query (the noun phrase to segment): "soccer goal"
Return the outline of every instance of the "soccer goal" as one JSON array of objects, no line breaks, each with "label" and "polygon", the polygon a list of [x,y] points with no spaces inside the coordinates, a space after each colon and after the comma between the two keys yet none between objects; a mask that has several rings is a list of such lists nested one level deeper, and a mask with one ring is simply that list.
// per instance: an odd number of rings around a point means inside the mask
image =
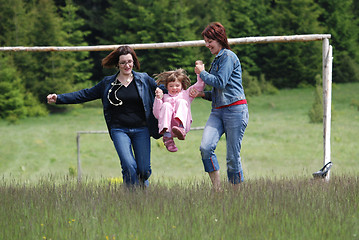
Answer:
[{"label": "soccer goal", "polygon": [[[310,34],[308,35],[271,36],[248,37],[242,38],[232,38],[228,39],[230,45],[243,44],[279,43],[288,42],[299,42],[322,41],[322,61],[323,95],[323,165],[325,166],[329,163],[331,163],[331,116],[332,94],[332,46],[329,44],[330,34]],[[121,45],[100,45],[98,46],[43,46],[25,47],[21,46],[13,47],[0,47],[0,51],[10,51],[14,52],[21,51],[42,52],[55,51],[111,51],[119,47]],[[155,49],[205,46],[204,40],[197,40],[193,41],[169,42],[160,43],[126,44],[135,49]],[[85,131],[77,133],[77,155],[78,179],[80,182],[82,174],[80,155],[80,134],[92,134],[107,133],[107,131]],[[328,171],[324,177],[325,181],[329,181],[330,177],[330,171]]]}]

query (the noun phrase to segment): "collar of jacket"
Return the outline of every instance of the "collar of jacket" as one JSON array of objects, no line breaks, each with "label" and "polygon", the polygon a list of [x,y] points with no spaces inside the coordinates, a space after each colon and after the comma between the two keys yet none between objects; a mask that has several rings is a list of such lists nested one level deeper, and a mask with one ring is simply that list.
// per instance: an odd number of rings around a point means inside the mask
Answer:
[{"label": "collar of jacket", "polygon": [[215,59],[216,59],[222,56],[225,50],[225,48],[222,48],[218,54],[216,55]]}]

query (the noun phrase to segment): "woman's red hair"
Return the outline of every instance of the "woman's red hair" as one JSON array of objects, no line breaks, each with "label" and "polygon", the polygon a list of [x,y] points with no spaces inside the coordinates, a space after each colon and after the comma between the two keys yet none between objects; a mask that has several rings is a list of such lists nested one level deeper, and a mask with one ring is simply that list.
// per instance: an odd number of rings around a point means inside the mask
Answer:
[{"label": "woman's red hair", "polygon": [[229,45],[225,29],[223,25],[221,23],[217,22],[212,22],[204,29],[202,33],[202,37],[206,37],[206,38],[218,41],[222,46],[223,47],[227,49],[231,49]]}]

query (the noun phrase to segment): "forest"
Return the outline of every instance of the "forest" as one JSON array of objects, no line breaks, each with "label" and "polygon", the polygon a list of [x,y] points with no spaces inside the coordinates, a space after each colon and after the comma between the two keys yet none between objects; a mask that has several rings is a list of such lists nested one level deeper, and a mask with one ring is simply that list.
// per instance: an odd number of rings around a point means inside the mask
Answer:
[{"label": "forest", "polygon": [[[201,33],[208,23],[216,21],[221,22],[226,28],[228,38],[237,38],[255,36],[275,36],[309,34],[331,34],[330,43],[333,47],[333,83],[359,82],[359,1],[347,0],[158,0],[0,0],[0,47],[15,46],[84,46],[187,41],[202,39]],[[98,51],[84,52],[8,52],[0,51],[0,118],[11,121],[30,116],[41,116],[60,109],[46,105],[46,95],[53,92],[58,93],[68,92],[90,87],[107,75],[115,73],[117,69],[103,69],[100,62],[109,52]],[[314,86],[319,82],[322,65],[322,43],[314,42],[247,44],[231,46],[232,50],[238,55],[242,65],[244,86],[249,88],[247,95],[261,94],[269,86],[281,89]],[[169,49],[136,50],[141,64],[140,72],[146,72],[151,76],[162,71],[183,67],[193,79],[194,61],[201,58],[208,67],[213,57],[205,47],[185,47]]]}]

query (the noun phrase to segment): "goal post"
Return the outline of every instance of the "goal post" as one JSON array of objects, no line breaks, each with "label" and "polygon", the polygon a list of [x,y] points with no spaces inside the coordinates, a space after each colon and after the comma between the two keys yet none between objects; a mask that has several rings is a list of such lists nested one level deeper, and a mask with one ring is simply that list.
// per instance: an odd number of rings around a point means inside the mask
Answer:
[{"label": "goal post", "polygon": [[[332,94],[332,60],[333,58],[332,47],[329,43],[329,39],[331,38],[331,34],[309,34],[305,35],[272,36],[245,37],[243,38],[232,38],[228,39],[229,45],[244,44],[259,44],[270,43],[299,42],[322,41],[322,65],[323,99],[323,161],[324,165],[331,162],[331,116]],[[192,41],[171,42],[155,43],[129,44],[90,46],[40,46],[26,47],[22,46],[6,47],[0,47],[0,52],[16,52],[20,51],[33,52],[64,51],[111,51],[122,45],[127,45],[135,49],[155,49],[205,46],[204,40],[196,40]],[[79,142],[80,134],[89,133],[104,133],[101,131],[78,132],[77,139],[78,143],[78,169],[79,179],[81,179],[81,162],[79,158],[79,153],[80,149]],[[324,179],[329,182],[330,176],[330,170]]]},{"label": "goal post", "polygon": [[[329,43],[329,39],[323,39],[323,48],[322,52],[323,56],[322,58],[323,62],[323,116],[323,143],[324,159],[323,164],[325,165],[331,161],[331,116],[332,94],[332,47]],[[325,178],[327,182],[330,178],[330,169]]]}]

